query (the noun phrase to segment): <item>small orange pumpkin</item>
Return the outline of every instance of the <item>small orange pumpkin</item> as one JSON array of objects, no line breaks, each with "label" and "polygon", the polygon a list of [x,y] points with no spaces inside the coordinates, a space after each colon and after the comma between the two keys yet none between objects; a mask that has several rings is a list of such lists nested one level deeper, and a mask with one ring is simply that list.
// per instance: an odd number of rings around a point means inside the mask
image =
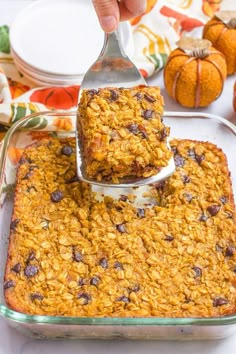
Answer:
[{"label": "small orange pumpkin", "polygon": [[227,74],[230,75],[236,73],[236,11],[222,11],[217,14],[211,19],[206,23],[203,29],[203,38],[207,39],[211,41],[213,46],[225,55],[227,66]]},{"label": "small orange pumpkin", "polygon": [[177,43],[178,48],[172,51],[169,56],[166,64],[164,68],[164,81],[165,87],[169,95],[180,104],[183,106],[194,108],[207,106],[221,95],[224,86],[224,82],[227,72],[225,59],[222,53],[212,47],[210,42],[206,40],[184,37]]}]

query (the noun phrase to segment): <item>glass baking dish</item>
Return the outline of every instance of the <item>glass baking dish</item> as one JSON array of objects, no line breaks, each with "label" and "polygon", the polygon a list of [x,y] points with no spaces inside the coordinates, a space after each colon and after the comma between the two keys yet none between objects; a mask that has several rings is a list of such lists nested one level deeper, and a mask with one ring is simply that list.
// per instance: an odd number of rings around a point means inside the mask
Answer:
[{"label": "glass baking dish", "polygon": [[[15,177],[17,166],[17,149],[23,149],[34,140],[48,134],[56,136],[75,136],[75,113],[61,112],[40,112],[22,119],[14,124],[8,131],[3,142],[0,158],[0,313],[9,324],[25,334],[38,338],[115,338],[142,339],[217,339],[232,335],[236,330],[236,315],[211,318],[89,318],[28,315],[11,310],[5,303],[3,289],[3,282],[13,201]],[[228,165],[231,172],[234,196],[236,196],[236,161],[235,157],[236,135],[236,126],[224,119],[214,115],[199,113],[166,112],[164,116],[164,122],[171,127],[171,138],[185,138],[211,142],[222,148],[228,159]]]}]

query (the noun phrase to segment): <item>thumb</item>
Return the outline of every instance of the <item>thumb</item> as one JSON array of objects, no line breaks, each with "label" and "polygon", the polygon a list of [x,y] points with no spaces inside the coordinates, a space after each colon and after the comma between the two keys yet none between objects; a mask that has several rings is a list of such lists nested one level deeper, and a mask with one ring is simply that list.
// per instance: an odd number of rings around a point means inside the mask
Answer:
[{"label": "thumb", "polygon": [[118,0],[93,0],[93,4],[99,20],[100,24],[102,28],[105,32],[112,32],[117,28],[120,18],[119,11],[119,7],[117,1]]}]

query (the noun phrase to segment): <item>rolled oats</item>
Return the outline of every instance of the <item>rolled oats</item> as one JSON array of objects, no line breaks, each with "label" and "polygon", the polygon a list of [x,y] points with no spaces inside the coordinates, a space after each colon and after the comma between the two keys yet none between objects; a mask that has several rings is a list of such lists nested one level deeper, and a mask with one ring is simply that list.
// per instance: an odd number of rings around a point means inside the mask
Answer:
[{"label": "rolled oats", "polygon": [[[108,317],[205,317],[236,314],[236,242],[235,211],[230,177],[225,156],[222,151],[213,144],[187,140],[173,140],[171,144],[177,163],[177,170],[168,180],[152,187],[151,193],[157,204],[145,209],[135,208],[131,198],[125,198],[121,195],[119,200],[108,198],[98,202],[89,185],[80,182],[76,179],[68,180],[75,175],[75,143],[73,139],[61,139],[51,138],[51,144],[43,140],[36,145],[28,147],[24,153],[24,163],[19,164],[14,207],[11,225],[8,258],[6,266],[4,289],[6,301],[12,309],[25,313],[57,316]],[[56,197],[51,195],[56,191],[61,191]],[[30,169],[32,165],[38,165],[37,169]],[[30,170],[31,174],[24,178]]]},{"label": "rolled oats", "polygon": [[166,144],[167,137],[169,136],[169,127],[166,127],[162,121],[163,109],[163,99],[160,93],[159,87],[155,87],[137,86],[130,89],[120,88],[105,88],[97,90],[83,90],[82,96],[80,102],[78,116],[78,129],[80,137],[85,168],[88,177],[100,180],[106,180],[118,183],[121,178],[130,177],[149,177],[159,172],[162,167],[166,166],[172,155]]}]

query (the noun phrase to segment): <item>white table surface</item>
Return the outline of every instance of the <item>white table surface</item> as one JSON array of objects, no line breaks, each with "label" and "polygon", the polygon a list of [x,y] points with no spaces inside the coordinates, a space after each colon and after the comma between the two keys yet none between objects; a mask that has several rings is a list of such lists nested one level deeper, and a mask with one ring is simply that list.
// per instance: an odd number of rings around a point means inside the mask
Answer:
[{"label": "white table surface", "polygon": [[[236,334],[223,340],[211,341],[198,341],[178,342],[174,341],[170,342],[166,341],[139,341],[117,340],[108,341],[82,340],[36,340],[26,337],[7,325],[3,318],[0,317],[0,354],[78,354],[76,353],[86,354],[154,354],[232,354],[236,353]],[[233,110],[232,106],[233,84],[236,78],[235,75],[227,79],[225,85],[223,93],[220,98],[208,107],[200,111],[219,115],[227,119],[236,124],[236,114]],[[6,24],[10,24],[19,10],[34,0],[23,1],[21,0],[8,0],[6,1],[0,0],[0,25]],[[174,102],[165,94],[162,76],[162,71],[149,80],[149,84],[160,85],[165,101],[166,110],[179,111],[188,111]]]}]

